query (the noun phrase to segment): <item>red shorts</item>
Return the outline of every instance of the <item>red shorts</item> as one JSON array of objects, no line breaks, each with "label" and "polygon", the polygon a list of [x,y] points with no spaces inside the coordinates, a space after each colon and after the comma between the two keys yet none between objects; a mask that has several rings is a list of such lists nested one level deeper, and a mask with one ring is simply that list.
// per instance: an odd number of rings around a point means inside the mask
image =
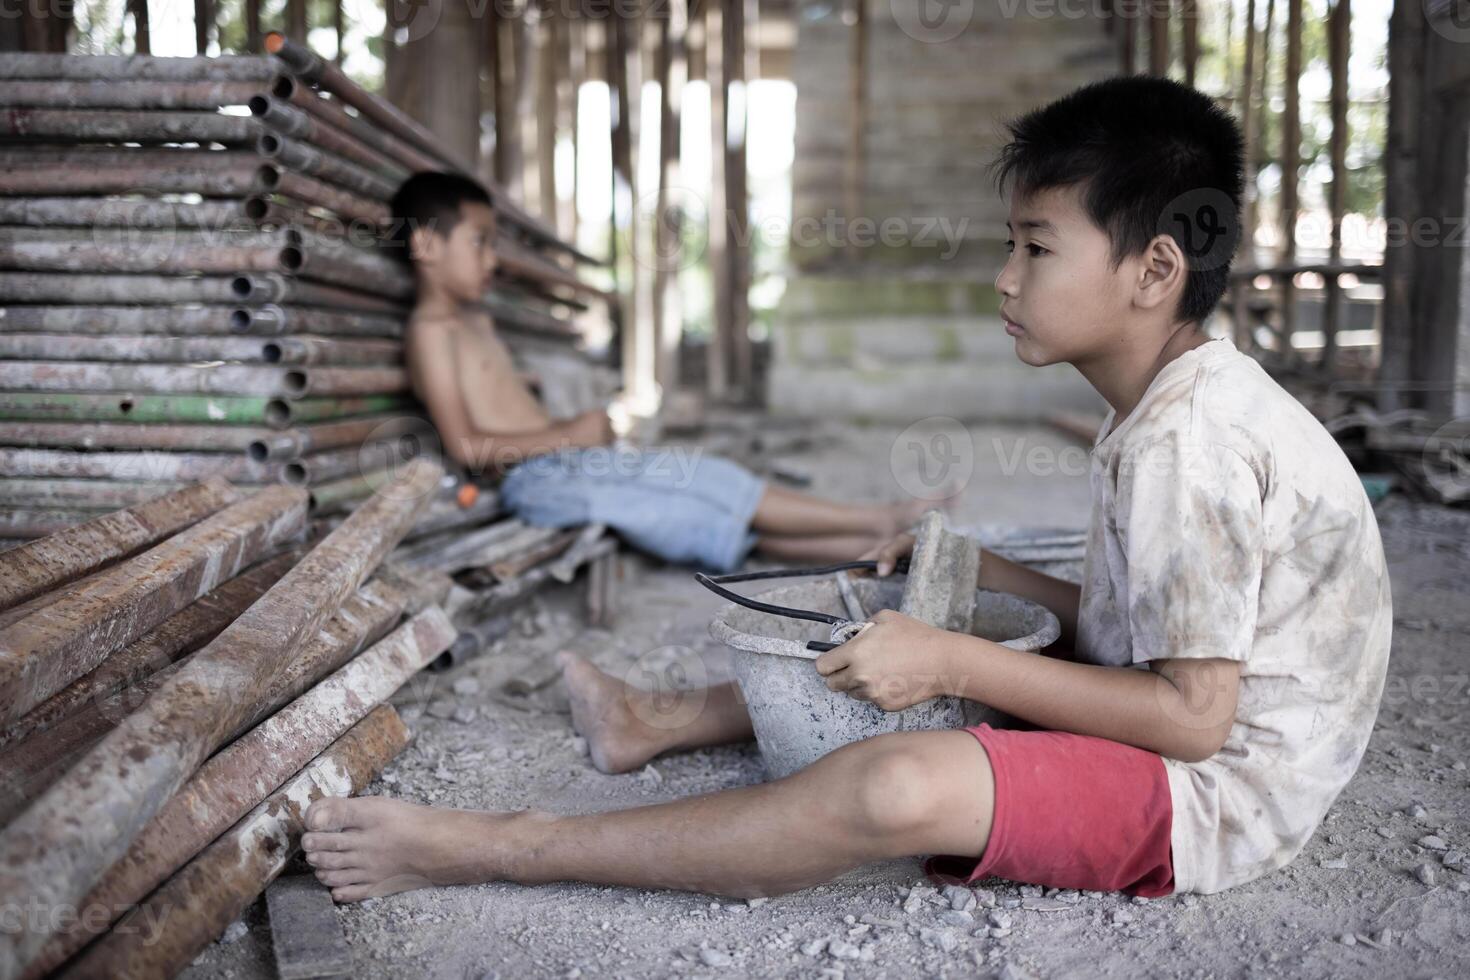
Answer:
[{"label": "red shorts", "polygon": [[925,871],[936,884],[969,883],[988,876],[1065,889],[1116,891],[1151,898],[1170,894],[1174,889],[1171,844],[1172,806],[1163,759],[1157,754],[1101,738],[1054,731],[996,730],[985,724],[968,728],[986,750],[994,774],[995,798],[991,834],[981,859],[937,855],[925,863]]}]

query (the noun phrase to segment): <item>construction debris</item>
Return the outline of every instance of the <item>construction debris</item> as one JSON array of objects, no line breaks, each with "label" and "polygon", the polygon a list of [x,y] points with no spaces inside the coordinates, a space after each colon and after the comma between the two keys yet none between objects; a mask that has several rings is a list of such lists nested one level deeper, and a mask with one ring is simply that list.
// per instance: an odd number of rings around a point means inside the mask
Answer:
[{"label": "construction debris", "polygon": [[309,874],[278,878],[266,891],[277,976],[282,980],[307,980],[315,978],[348,976],[352,972],[353,960],[330,891]]}]

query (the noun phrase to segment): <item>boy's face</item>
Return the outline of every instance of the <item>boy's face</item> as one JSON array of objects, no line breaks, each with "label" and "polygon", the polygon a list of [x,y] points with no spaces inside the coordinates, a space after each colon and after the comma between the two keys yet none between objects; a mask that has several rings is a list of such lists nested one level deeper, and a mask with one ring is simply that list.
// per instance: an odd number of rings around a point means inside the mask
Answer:
[{"label": "boy's face", "polygon": [[467,303],[479,301],[489,286],[497,263],[493,244],[496,221],[494,209],[480,202],[461,203],[459,219],[447,236],[431,230],[422,233],[414,258],[421,274],[459,301]]},{"label": "boy's face", "polygon": [[1109,236],[1092,222],[1081,204],[1081,188],[1074,186],[1013,195],[1008,224],[1010,257],[996,281],[1007,332],[1015,338],[1016,355],[1031,366],[1084,361],[1116,344],[1127,332],[1132,277],[1137,275],[1136,263],[1126,260],[1113,269]]}]

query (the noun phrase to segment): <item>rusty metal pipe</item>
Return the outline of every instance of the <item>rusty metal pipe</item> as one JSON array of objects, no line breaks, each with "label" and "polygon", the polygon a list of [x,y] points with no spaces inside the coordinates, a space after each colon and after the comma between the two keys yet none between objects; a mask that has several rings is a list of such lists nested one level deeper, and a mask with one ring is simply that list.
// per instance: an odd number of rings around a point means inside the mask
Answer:
[{"label": "rusty metal pipe", "polygon": [[143,391],[160,394],[208,393],[293,398],[309,395],[345,395],[394,394],[408,391],[408,380],[402,367],[257,367],[226,364],[187,365],[167,364],[119,364],[107,362],[0,361],[0,388],[34,392],[88,391]]},{"label": "rusty metal pipe", "polygon": [[[0,833],[0,894],[44,905],[76,904],[89,892],[182,783],[246,718],[250,698],[268,688],[327,617],[362,581],[407,530],[442,476],[440,467],[419,459],[349,516],[258,602],[165,682],[163,686]],[[0,976],[15,975],[35,957],[50,931],[0,932]],[[222,893],[219,878],[205,892]]]},{"label": "rusty metal pipe", "polygon": [[271,83],[270,94],[275,100],[287,102],[321,122],[350,135],[401,166],[407,173],[443,169],[444,164],[360,115],[348,113],[339,99],[325,97],[307,85],[299,83],[290,75],[283,74],[276,77]]},{"label": "rusty metal pipe", "polygon": [[122,55],[77,57],[72,55],[45,53],[0,53],[0,77],[8,79],[55,79],[88,80],[262,82],[273,77],[278,69],[271,62],[258,56],[178,57],[161,57],[141,55]]},{"label": "rusty metal pipe", "polygon": [[234,299],[243,302],[330,306],[389,316],[403,316],[406,320],[407,310],[403,303],[351,289],[323,283],[310,282],[273,273],[254,273],[235,277],[231,283]]},{"label": "rusty metal pipe", "polygon": [[274,160],[257,168],[257,179],[252,190],[279,194],[307,205],[324,208],[346,218],[378,225],[385,225],[390,217],[389,208],[384,201],[369,198],[286,167],[280,160]]},{"label": "rusty metal pipe", "polygon": [[133,640],[259,558],[263,553],[300,532],[305,522],[305,494],[290,487],[272,487],[224,508],[140,555],[65,588],[60,596],[42,596],[7,612],[23,614],[0,628],[0,724],[12,722],[100,663],[110,653]]},{"label": "rusty metal pipe", "polygon": [[[428,608],[210,759],[149,823],[127,854],[85,899],[83,906],[116,910],[131,908],[252,808],[267,792],[284,782],[376,706],[392,695],[413,673],[423,668],[453,641],[456,630],[437,606]],[[53,969],[104,929],[90,931],[77,922],[75,927],[54,936],[30,971],[39,974]]]},{"label": "rusty metal pipe", "polygon": [[399,341],[344,340],[322,337],[253,338],[249,337],[174,337],[120,334],[97,336],[69,334],[0,334],[0,357],[30,360],[105,360],[117,362],[169,362],[232,361],[270,364],[387,365],[401,363],[404,349]]},{"label": "rusty metal pipe", "polygon": [[104,108],[172,110],[212,110],[224,106],[246,105],[259,91],[259,84],[251,81],[188,80],[184,81],[97,79],[8,80],[0,81],[0,105],[51,108]]},{"label": "rusty metal pipe", "polygon": [[358,164],[303,142],[292,139],[276,132],[267,131],[259,134],[253,144],[261,155],[297,172],[314,176],[371,199],[387,200],[391,198],[396,188],[395,184]]},{"label": "rusty metal pipe", "polygon": [[240,302],[235,277],[223,276],[188,277],[144,275],[102,275],[35,272],[0,272],[0,301],[23,303],[179,304],[184,303],[228,304]]},{"label": "rusty metal pipe", "polygon": [[[136,483],[95,480],[4,478],[0,480],[0,508],[24,508],[41,499],[53,507],[109,512],[136,505],[185,488],[188,484],[161,482]],[[7,441],[12,440],[7,430]]]},{"label": "rusty metal pipe", "polygon": [[0,554],[0,610],[8,609],[102,567],[108,562],[127,557],[240,500],[240,495],[224,481],[212,480],[98,518],[43,541],[32,542]]},{"label": "rusty metal pipe", "polygon": [[329,151],[368,170],[395,187],[410,174],[406,168],[349,134],[284,101],[257,93],[247,101],[254,117],[270,129],[284,136],[297,138]]},{"label": "rusty metal pipe", "polygon": [[401,411],[412,405],[407,399],[394,395],[329,398],[307,398],[291,401],[277,398],[194,395],[155,395],[130,393],[98,394],[20,392],[0,390],[0,419],[48,421],[119,421],[179,423],[209,422],[227,425],[266,425],[272,429],[372,413]]},{"label": "rusty metal pipe", "polygon": [[284,575],[300,558],[305,546],[298,546],[257,563],[209,592],[110,656],[96,668],[50,697],[0,733],[0,746],[7,746],[52,726],[90,704],[105,699],[172,664],[210,641]]},{"label": "rusty metal pipe", "polygon": [[218,143],[228,145],[248,144],[259,136],[259,126],[252,118],[215,112],[88,109],[56,109],[10,107],[0,118],[0,138],[51,138],[70,142],[83,141],[114,142],[119,141],[185,143]]},{"label": "rusty metal pipe", "polygon": [[[306,810],[312,802],[326,796],[348,796],[364,788],[409,741],[408,731],[391,706],[382,704],[314,761],[265,800],[160,887],[157,892],[59,975],[67,978],[168,977],[180,972],[279,875],[299,846]],[[156,935],[144,923],[165,924],[169,927]]]},{"label": "rusty metal pipe", "polygon": [[0,224],[53,228],[71,226],[91,228],[104,227],[187,229],[210,229],[219,230],[248,227],[251,221],[242,205],[229,201],[176,202],[141,198],[115,197],[18,196],[0,198]]},{"label": "rusty metal pipe", "polygon": [[237,308],[231,315],[231,327],[238,332],[265,335],[286,335],[313,334],[326,336],[402,338],[406,319],[395,314],[376,314],[365,312],[344,312],[320,308],[281,306],[269,303],[261,306]]}]

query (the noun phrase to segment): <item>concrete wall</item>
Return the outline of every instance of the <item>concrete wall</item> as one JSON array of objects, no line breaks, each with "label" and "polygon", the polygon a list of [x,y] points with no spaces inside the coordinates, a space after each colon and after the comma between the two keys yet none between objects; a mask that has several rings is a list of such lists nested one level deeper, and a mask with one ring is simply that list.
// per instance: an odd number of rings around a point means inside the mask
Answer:
[{"label": "concrete wall", "polygon": [[[867,124],[864,134],[865,169],[857,215],[846,214],[853,26],[842,19],[843,4],[799,0],[793,74],[798,89],[792,237],[793,277],[776,319],[768,399],[773,412],[802,416],[834,413],[897,421],[934,413],[966,418],[1031,418],[1052,407],[1093,407],[1099,400],[1069,368],[1035,370],[1020,364],[998,318],[993,281],[1004,258],[1005,204],[996,194],[987,168],[1001,142],[1004,120],[1115,70],[1114,49],[1101,24],[1090,16],[1032,16],[1021,2],[867,0]],[[1031,5],[1042,12],[1088,5]]]}]

